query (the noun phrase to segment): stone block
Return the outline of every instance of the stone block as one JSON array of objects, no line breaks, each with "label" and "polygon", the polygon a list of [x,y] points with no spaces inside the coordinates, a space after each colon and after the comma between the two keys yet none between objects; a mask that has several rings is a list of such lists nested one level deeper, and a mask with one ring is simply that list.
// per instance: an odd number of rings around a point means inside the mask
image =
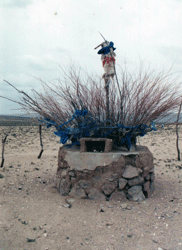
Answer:
[{"label": "stone block", "polygon": [[92,183],[85,180],[80,180],[79,182],[79,186],[84,189],[88,189],[91,188],[92,184]]},{"label": "stone block", "polygon": [[94,200],[99,200],[103,201],[107,199],[106,198],[105,195],[98,190],[99,189],[93,188],[91,189],[90,190],[88,196],[89,199]]},{"label": "stone block", "polygon": [[144,192],[146,192],[146,197],[149,198],[151,197],[151,192],[150,185],[150,181],[148,181],[144,183]]},{"label": "stone block", "polygon": [[148,173],[148,175],[144,178],[149,181],[150,179],[150,173]]},{"label": "stone block", "polygon": [[129,186],[133,186],[144,183],[144,178],[140,176],[139,177],[131,179],[132,180],[128,180],[128,182]]},{"label": "stone block", "polygon": [[85,192],[81,187],[76,184],[75,184],[72,189],[69,195],[71,196],[75,196],[79,198],[86,198],[87,196]]},{"label": "stone block", "polygon": [[142,186],[138,185],[137,185],[135,186],[134,186],[129,189],[128,190],[127,198],[132,201],[133,201],[137,202],[142,201],[146,199],[144,193],[143,195]]},{"label": "stone block", "polygon": [[123,174],[121,175],[125,178],[130,179],[138,176],[140,172],[139,171],[136,167],[134,167],[131,165],[127,165]]},{"label": "stone block", "polygon": [[151,193],[153,193],[155,189],[154,182],[155,181],[151,181],[150,186]]},{"label": "stone block", "polygon": [[127,182],[127,180],[123,178],[120,178],[119,181],[119,190],[125,189],[123,188],[126,186]]},{"label": "stone block", "polygon": [[70,185],[71,185],[69,180],[67,179],[61,179],[59,189],[60,194],[64,196],[68,195],[70,191]]},{"label": "stone block", "polygon": [[61,178],[66,177],[67,173],[67,170],[65,169],[64,168],[61,172]]},{"label": "stone block", "polygon": [[103,191],[105,195],[110,195],[117,187],[118,182],[116,181],[111,182],[107,183],[102,186],[102,191]]},{"label": "stone block", "polygon": [[110,197],[109,201],[126,201],[126,196],[124,192],[125,191],[121,191],[117,190],[113,192]]},{"label": "stone block", "polygon": [[69,174],[69,176],[74,177],[75,177],[75,172],[74,171],[70,171]]},{"label": "stone block", "polygon": [[153,180],[154,182],[155,177],[155,173],[153,173],[155,172],[151,173],[151,178],[150,176],[152,182]]}]

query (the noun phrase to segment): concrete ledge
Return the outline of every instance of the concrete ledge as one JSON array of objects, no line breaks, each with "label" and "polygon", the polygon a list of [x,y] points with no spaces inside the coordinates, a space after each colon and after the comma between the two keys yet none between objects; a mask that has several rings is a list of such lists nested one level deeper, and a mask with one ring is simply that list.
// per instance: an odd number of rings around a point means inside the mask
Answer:
[{"label": "concrete ledge", "polygon": [[112,163],[113,162],[117,162],[121,156],[135,155],[139,155],[139,151],[131,152],[112,151],[108,153],[100,153],[84,152],[80,152],[79,149],[75,149],[69,148],[67,150],[66,148],[65,160],[68,164],[71,170],[75,169],[83,171],[84,169],[93,170],[98,166],[106,166]]}]

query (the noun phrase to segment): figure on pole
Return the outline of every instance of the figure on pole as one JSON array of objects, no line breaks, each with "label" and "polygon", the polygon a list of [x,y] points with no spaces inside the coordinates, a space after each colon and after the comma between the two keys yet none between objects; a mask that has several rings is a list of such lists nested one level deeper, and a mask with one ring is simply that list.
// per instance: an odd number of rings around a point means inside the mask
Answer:
[{"label": "figure on pole", "polygon": [[116,55],[114,51],[117,48],[114,48],[114,44],[113,42],[109,42],[104,39],[105,41],[99,45],[94,49],[96,49],[101,46],[102,47],[98,52],[98,54],[101,54],[101,59],[104,70],[103,78],[105,82],[106,98],[106,118],[107,122],[110,118],[109,101],[109,90],[110,78],[114,79],[113,78],[115,74],[115,59]]}]

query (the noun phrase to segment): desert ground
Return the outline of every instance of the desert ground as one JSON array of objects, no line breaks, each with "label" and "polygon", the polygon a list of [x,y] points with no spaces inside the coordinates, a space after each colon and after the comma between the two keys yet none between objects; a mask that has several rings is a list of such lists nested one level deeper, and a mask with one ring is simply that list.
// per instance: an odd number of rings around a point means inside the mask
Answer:
[{"label": "desert ground", "polygon": [[[182,250],[182,161],[177,161],[176,140],[175,126],[164,127],[141,138],[138,143],[147,146],[154,155],[155,173],[155,190],[151,198],[141,202],[132,202],[128,200],[118,201],[95,201],[91,200],[66,197],[61,196],[55,188],[55,181],[57,166],[57,160],[58,150],[60,146],[59,138],[54,135],[53,129],[43,128],[43,137],[44,151],[40,159],[37,158],[40,151],[39,135],[37,126],[13,126],[6,142],[5,149],[5,158],[4,167],[0,169],[0,250],[82,250]],[[179,147],[182,152],[182,128],[180,128],[179,135]],[[0,133],[2,139],[3,133],[8,131],[10,127],[6,127],[0,126]],[[68,207],[65,198],[72,204],[71,208]]]}]

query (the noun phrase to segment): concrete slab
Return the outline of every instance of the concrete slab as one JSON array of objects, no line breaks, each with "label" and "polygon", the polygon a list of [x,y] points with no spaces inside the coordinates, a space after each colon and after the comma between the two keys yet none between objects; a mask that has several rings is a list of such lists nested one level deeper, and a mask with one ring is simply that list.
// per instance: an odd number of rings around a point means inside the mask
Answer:
[{"label": "concrete slab", "polygon": [[83,171],[85,169],[89,170],[93,170],[98,166],[105,166],[115,161],[118,161],[121,156],[134,155],[139,155],[139,153],[138,151],[130,152],[125,152],[117,151],[106,153],[101,153],[95,152],[97,153],[89,152],[85,152],[81,153],[79,150],[77,151],[74,149],[73,151],[70,147],[70,149],[67,149],[67,152],[65,156],[65,159],[70,167],[71,171],[72,170],[74,169]]}]

